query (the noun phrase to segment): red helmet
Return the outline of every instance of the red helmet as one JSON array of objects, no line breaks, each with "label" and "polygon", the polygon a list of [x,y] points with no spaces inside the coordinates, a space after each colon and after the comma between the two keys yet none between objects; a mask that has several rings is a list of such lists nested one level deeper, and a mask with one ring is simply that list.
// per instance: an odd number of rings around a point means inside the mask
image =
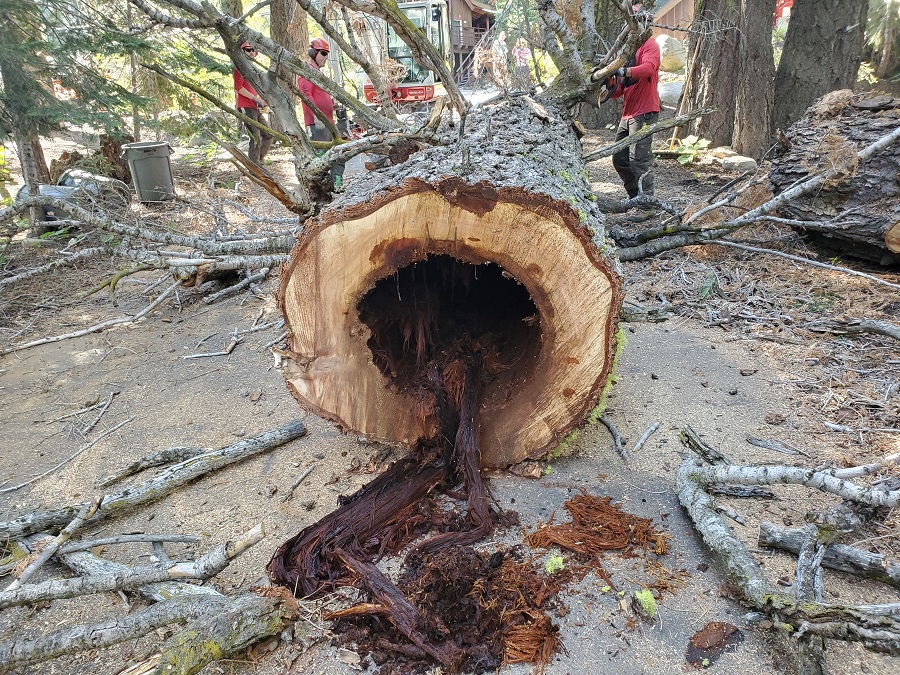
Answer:
[{"label": "red helmet", "polygon": [[330,52],[330,47],[329,43],[325,40],[321,38],[313,38],[310,43],[310,50]]}]

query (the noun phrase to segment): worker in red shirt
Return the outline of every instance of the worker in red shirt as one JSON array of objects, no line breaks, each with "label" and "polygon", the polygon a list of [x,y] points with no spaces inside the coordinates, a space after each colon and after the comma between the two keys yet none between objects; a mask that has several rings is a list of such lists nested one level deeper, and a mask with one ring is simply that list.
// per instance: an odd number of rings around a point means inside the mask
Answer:
[{"label": "worker in red shirt", "polygon": [[[298,88],[331,122],[335,123],[334,104],[332,96],[311,81],[298,77]],[[314,115],[313,111],[304,101],[302,105],[304,116],[304,122],[310,139],[316,141],[332,141],[333,137],[328,128]],[[321,38],[313,38],[310,43],[308,51],[309,65],[319,71],[325,65],[330,49],[329,43]],[[330,171],[331,175],[334,180],[335,187],[340,188],[343,182],[344,164],[335,164]]]},{"label": "worker in red shirt", "polygon": [[[619,84],[612,94],[613,98],[624,98],[623,114],[617,130],[616,141],[620,141],[638,132],[642,127],[657,123],[661,109],[658,92],[658,80],[661,57],[659,45],[649,36],[624,67],[618,70]],[[637,197],[639,180],[643,193],[647,195],[654,195],[654,182],[651,167],[653,159],[651,150],[652,135],[613,155],[613,165],[623,182],[629,198]],[[654,17],[643,10],[641,5],[634,5],[633,10],[639,23],[644,29]],[[654,210],[645,210],[630,219],[640,223],[656,214]]]},{"label": "worker in red shirt", "polygon": [[[236,68],[233,71],[234,86],[236,93],[236,106],[245,115],[256,121],[269,126],[263,112],[268,110],[266,103]],[[269,152],[274,140],[272,136],[258,127],[244,123],[250,137],[249,154],[250,160],[260,166],[265,156]],[[244,42],[240,47],[249,57],[256,57],[258,53],[255,47],[248,42]]]}]

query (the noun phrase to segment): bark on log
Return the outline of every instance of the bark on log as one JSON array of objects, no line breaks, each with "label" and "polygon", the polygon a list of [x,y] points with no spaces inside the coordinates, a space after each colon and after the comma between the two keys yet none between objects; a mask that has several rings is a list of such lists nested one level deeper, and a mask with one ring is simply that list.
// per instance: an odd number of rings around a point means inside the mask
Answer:
[{"label": "bark on log", "polygon": [[[900,263],[900,222],[900,147],[895,144],[863,162],[845,179],[829,182],[820,189],[782,207],[782,213],[796,219],[810,221],[803,229],[823,235],[848,254],[875,260],[887,264]],[[900,123],[900,107],[872,110],[865,95],[854,96],[849,89],[829,93],[808,110],[806,115],[787,131],[781,148],[790,147],[773,159],[770,177],[775,195],[783,192],[798,180],[819,170],[851,161],[855,151],[897,128]],[[836,222],[825,222],[850,209],[854,211]]]},{"label": "bark on log", "polygon": [[584,175],[580,147],[568,120],[551,102],[543,101],[549,120],[520,98],[498,106],[482,108],[468,117],[461,143],[431,148],[354,186],[309,225],[283,270],[278,301],[291,334],[285,377],[293,394],[304,408],[337,423],[340,427],[382,441],[412,444],[417,438],[434,436],[438,428],[431,404],[412,388],[410,373],[462,327],[471,335],[492,334],[498,347],[499,372],[484,386],[480,414],[483,466],[501,467],[547,452],[594,407],[609,374],[621,296],[618,264]]}]

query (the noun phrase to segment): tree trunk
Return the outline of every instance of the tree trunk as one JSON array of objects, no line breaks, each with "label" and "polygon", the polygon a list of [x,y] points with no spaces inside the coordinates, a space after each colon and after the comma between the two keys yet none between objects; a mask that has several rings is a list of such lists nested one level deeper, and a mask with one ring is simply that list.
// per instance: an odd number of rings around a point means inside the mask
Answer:
[{"label": "tree trunk", "polygon": [[889,75],[893,68],[893,24],[895,17],[890,16],[890,5],[886,7],[887,15],[883,20],[882,35],[882,43],[879,55],[876,76],[881,79],[885,79]]},{"label": "tree trunk", "polygon": [[730,145],[732,141],[735,115],[735,102],[737,94],[735,73],[741,72],[747,61],[739,65],[740,36],[737,29],[740,18],[740,8],[738,0],[707,0],[702,3],[702,10],[695,15],[694,25],[701,33],[690,33],[686,52],[694,55],[697,39],[701,41],[692,79],[685,87],[689,92],[686,110],[710,106],[717,108],[717,112],[700,118],[689,126],[689,132],[710,140],[713,146]]},{"label": "tree trunk", "polygon": [[[270,17],[270,30],[272,39],[286,49],[294,54],[300,55],[305,53],[308,45],[307,15],[294,0],[276,0],[271,6]],[[279,120],[273,115],[270,120],[276,130],[284,133],[285,130]],[[283,82],[279,84],[290,101],[295,99],[287,84]],[[290,81],[295,79],[287,70],[283,69],[281,75]]]},{"label": "tree trunk", "polygon": [[862,55],[868,6],[868,0],[796,0],[793,6],[782,55],[775,78],[775,105],[773,121],[774,127],[784,130],[801,117],[807,108],[829,91],[852,88],[855,83]]},{"label": "tree trunk", "polygon": [[740,154],[759,159],[765,154],[771,143],[770,127],[774,89],[773,82],[775,71],[772,42],[772,18],[775,10],[775,0],[742,0],[739,36],[739,48],[742,66],[736,73],[735,125],[732,148]]},{"label": "tree trunk", "polygon": [[470,114],[461,143],[424,150],[406,162],[351,185],[351,190],[311,223],[283,270],[278,299],[291,334],[285,376],[293,394],[305,409],[336,422],[341,427],[382,441],[409,443],[436,434],[435,406],[420,378],[430,358],[466,339],[483,349],[486,373],[478,418],[484,466],[505,466],[549,451],[594,407],[610,371],[621,291],[617,262],[605,238],[603,221],[584,178],[580,147],[568,121],[555,109],[521,98]]},{"label": "tree trunk", "polygon": [[[803,229],[824,235],[832,240],[832,245],[847,254],[883,262],[887,264],[900,260],[887,251],[900,252],[900,183],[896,180],[900,172],[900,148],[895,144],[860,164],[847,178],[837,182],[829,181],[822,188],[783,207],[782,215],[810,222]],[[806,115],[789,129],[786,135],[791,150],[773,158],[770,179],[775,195],[783,192],[798,179],[835,164],[846,164],[861,147],[870,144],[900,126],[900,109],[874,110],[866,108],[874,99],[854,96],[850,90],[830,93],[808,110]],[[829,222],[847,209],[858,209],[836,222]]]}]

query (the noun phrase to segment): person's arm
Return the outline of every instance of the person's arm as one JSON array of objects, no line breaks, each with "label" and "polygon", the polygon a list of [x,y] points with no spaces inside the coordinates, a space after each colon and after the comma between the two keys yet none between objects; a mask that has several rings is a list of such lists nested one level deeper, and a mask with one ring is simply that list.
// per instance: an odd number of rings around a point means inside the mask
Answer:
[{"label": "person's arm", "polygon": [[265,107],[266,105],[265,101],[260,97],[253,92],[250,91],[244,87],[241,87],[238,91],[239,94],[252,100],[256,101],[260,107]]},{"label": "person's arm", "polygon": [[265,102],[252,88],[251,89],[239,71],[235,70],[233,72],[234,86],[237,94],[255,101],[261,107],[267,106]]},{"label": "person's arm", "polygon": [[651,76],[659,70],[661,59],[661,54],[659,46],[654,39],[651,38],[646,42],[638,56],[638,65],[629,68],[625,68],[625,76],[637,79]]}]

